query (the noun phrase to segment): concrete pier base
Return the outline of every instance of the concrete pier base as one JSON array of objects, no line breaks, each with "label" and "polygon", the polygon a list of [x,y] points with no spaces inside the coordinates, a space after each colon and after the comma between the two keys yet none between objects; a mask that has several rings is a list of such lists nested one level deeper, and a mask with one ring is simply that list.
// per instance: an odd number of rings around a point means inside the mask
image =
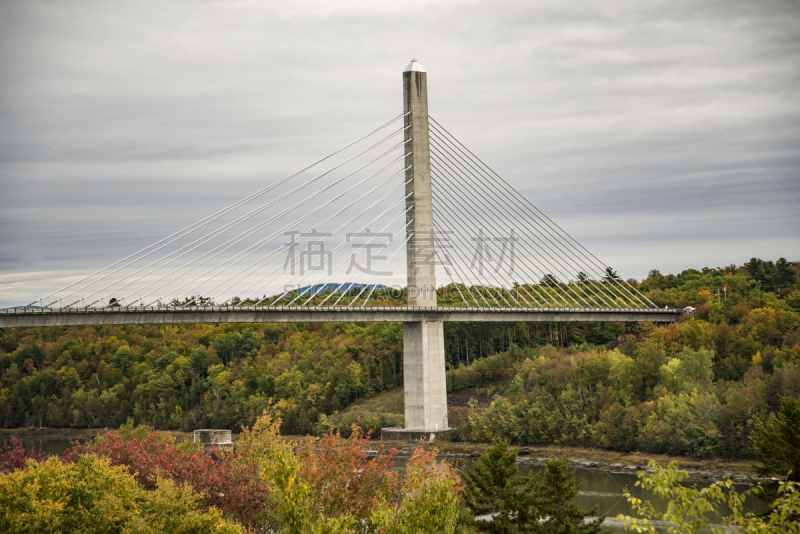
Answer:
[{"label": "concrete pier base", "polygon": [[404,366],[405,431],[441,432],[449,429],[447,409],[443,321],[428,320],[419,322],[405,322],[403,328]]},{"label": "concrete pier base", "polygon": [[206,451],[217,450],[223,452],[233,452],[234,446],[230,430],[218,429],[200,429],[194,431],[194,443],[200,442]]}]

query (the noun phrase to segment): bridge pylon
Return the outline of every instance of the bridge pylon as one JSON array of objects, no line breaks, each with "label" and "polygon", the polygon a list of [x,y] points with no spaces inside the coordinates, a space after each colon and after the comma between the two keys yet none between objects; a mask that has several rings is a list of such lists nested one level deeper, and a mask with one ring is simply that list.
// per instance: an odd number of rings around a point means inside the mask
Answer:
[{"label": "bridge pylon", "polygon": [[[403,92],[405,119],[405,137],[411,147],[406,158],[407,275],[408,307],[435,308],[437,304],[435,266],[435,254],[430,157],[429,125],[427,94],[427,73],[415,58],[403,72]],[[405,429],[383,429],[381,439],[432,440],[449,430],[447,408],[443,321],[432,317],[428,320],[403,323],[404,368]]]}]

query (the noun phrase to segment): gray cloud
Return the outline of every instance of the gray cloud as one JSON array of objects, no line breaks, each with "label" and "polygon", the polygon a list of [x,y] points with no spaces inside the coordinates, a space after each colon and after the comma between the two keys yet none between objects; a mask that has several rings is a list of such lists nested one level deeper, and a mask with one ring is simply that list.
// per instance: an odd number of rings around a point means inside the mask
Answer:
[{"label": "gray cloud", "polygon": [[[413,55],[428,69],[430,113],[509,182],[622,276],[642,277],[653,266],[666,272],[747,261],[751,257],[800,259],[800,156],[800,37],[800,10],[795,2],[616,2],[593,0],[566,2],[271,2],[138,2],[3,2],[0,9],[0,158],[0,210],[0,306],[20,304],[141,248],[296,170],[402,112],[400,73]],[[38,133],[63,156],[52,154]]]}]

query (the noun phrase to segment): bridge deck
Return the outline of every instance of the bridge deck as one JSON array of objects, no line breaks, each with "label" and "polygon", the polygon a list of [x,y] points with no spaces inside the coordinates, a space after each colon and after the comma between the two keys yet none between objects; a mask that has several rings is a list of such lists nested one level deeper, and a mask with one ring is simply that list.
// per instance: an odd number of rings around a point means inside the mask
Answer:
[{"label": "bridge deck", "polygon": [[337,307],[314,308],[306,307],[242,307],[236,306],[212,307],[180,307],[138,307],[14,309],[0,311],[0,327],[78,326],[87,325],[158,324],[199,323],[282,323],[305,322],[408,322],[438,320],[452,322],[628,322],[649,321],[659,323],[673,322],[684,309],[613,309],[575,308],[571,309],[537,308],[478,308],[442,307],[430,308],[400,307],[371,307],[359,308]]}]

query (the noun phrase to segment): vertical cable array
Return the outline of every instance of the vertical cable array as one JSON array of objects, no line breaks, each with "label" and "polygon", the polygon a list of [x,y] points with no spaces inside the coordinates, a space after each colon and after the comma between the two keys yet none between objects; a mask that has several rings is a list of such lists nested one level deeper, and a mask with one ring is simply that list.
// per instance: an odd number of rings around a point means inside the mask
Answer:
[{"label": "vertical cable array", "polygon": [[430,117],[431,157],[437,224],[445,232],[455,237],[457,251],[455,255],[462,263],[460,271],[465,274],[464,281],[474,289],[480,290],[493,285],[491,293],[497,296],[510,295],[510,288],[514,289],[521,303],[541,307],[576,308],[655,308],[654,304],[626,282],[612,275],[612,271],[492,170],[435,120]]}]

